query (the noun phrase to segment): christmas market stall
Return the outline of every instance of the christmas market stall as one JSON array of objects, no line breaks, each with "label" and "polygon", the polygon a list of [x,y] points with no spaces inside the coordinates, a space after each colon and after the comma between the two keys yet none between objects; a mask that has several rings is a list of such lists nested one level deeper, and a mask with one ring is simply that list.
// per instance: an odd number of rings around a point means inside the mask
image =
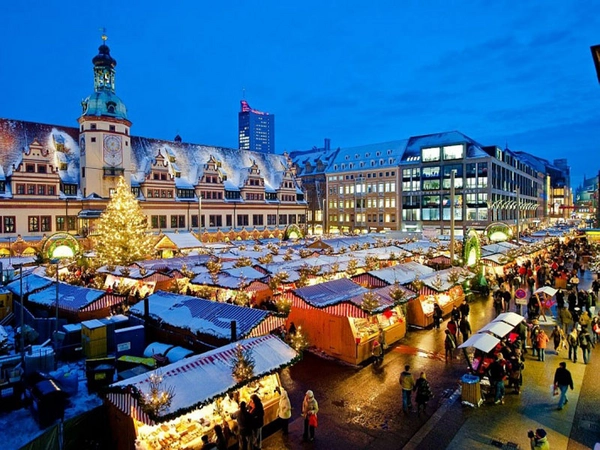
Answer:
[{"label": "christmas market stall", "polygon": [[291,309],[288,319],[288,329],[292,323],[306,334],[309,344],[338,359],[357,365],[370,358],[374,341],[380,339],[382,329],[385,344],[389,345],[404,337],[406,330],[406,323],[400,303],[407,301],[416,294],[400,286],[388,286],[371,291],[347,279],[340,279],[296,289],[285,294],[291,303]]},{"label": "christmas market stall", "polygon": [[353,281],[367,288],[376,288],[395,284],[406,285],[412,282],[417,278],[423,278],[435,272],[432,268],[413,261],[368,272],[351,277]]},{"label": "christmas market stall", "polygon": [[441,307],[444,317],[451,313],[453,306],[459,306],[463,301],[465,297],[462,285],[464,281],[474,275],[466,269],[458,268],[452,268],[435,272],[421,279],[417,279],[412,282],[413,289],[418,292],[419,297],[407,303],[407,318],[409,325],[424,328],[433,324],[433,318],[434,304],[436,303]]},{"label": "christmas market stall", "polygon": [[189,252],[203,248],[203,243],[197,239],[195,235],[190,232],[162,232],[158,241],[153,248],[160,254],[162,258],[171,258],[176,255],[189,253]]},{"label": "christmas market stall", "polygon": [[98,269],[98,272],[106,275],[104,286],[107,291],[139,298],[152,294],[156,290],[169,289],[173,281],[172,277],[164,273],[161,273],[154,270],[149,270],[144,267],[134,265],[130,267],[112,267],[104,266]]},{"label": "christmas market stall", "polygon": [[153,340],[192,349],[199,352],[221,346],[241,338],[265,335],[278,328],[285,323],[285,319],[265,310],[238,306],[233,304],[212,301],[194,297],[159,291],[133,306],[129,311],[132,324],[145,324],[149,338]]},{"label": "christmas market stall", "polygon": [[40,315],[44,310],[48,315],[52,316],[56,308],[60,317],[66,319],[70,322],[80,322],[86,320],[103,318],[111,315],[112,309],[124,303],[125,297],[109,293],[101,290],[72,285],[60,282],[57,284],[55,281],[52,285],[29,295],[27,303],[34,313],[35,310]]},{"label": "christmas market stall", "polygon": [[200,355],[193,356],[163,367],[116,383],[108,387],[105,399],[112,433],[110,449],[123,450],[200,449],[202,445],[201,436],[206,435],[214,442],[214,428],[217,424],[221,426],[228,440],[228,447],[236,443],[232,436],[238,427],[234,417],[241,401],[248,402],[252,394],[257,394],[262,401],[265,410],[264,421],[265,426],[277,419],[279,397],[276,388],[280,386],[278,371],[295,363],[300,355],[276,336],[268,335],[242,340]]},{"label": "christmas market stall", "polygon": [[[475,333],[459,346],[463,351],[471,372],[481,378],[485,375],[489,366],[495,359],[501,347],[501,340],[505,339],[509,342],[514,342],[518,337],[518,332],[516,328],[525,318],[513,312],[508,312],[501,314],[492,321]],[[470,348],[474,348],[474,352],[471,357],[466,351]]]}]

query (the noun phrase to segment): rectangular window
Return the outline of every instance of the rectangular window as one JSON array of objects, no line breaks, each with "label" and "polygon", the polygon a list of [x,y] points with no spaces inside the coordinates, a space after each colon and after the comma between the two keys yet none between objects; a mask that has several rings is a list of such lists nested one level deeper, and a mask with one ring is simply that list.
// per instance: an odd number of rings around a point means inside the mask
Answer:
[{"label": "rectangular window", "polygon": [[77,218],[76,216],[69,216],[68,215],[67,220],[68,231],[72,231],[76,230]]},{"label": "rectangular window", "polygon": [[403,209],[402,212],[402,219],[405,221],[419,221],[420,219],[420,209]]},{"label": "rectangular window", "polygon": [[227,214],[226,217],[226,226],[228,227],[232,227],[233,225],[233,216],[231,214]]},{"label": "rectangular window", "polygon": [[31,232],[38,232],[40,231],[39,222],[39,217],[37,216],[29,216],[28,219],[28,231]]},{"label": "rectangular window", "polygon": [[237,226],[239,227],[248,226],[249,224],[249,216],[246,214],[241,214],[237,215]]},{"label": "rectangular window", "polygon": [[65,217],[63,216],[57,216],[56,219],[56,230],[59,231],[65,231]]},{"label": "rectangular window", "polygon": [[253,217],[253,225],[256,226],[263,226],[264,224],[264,216],[261,214],[254,214]]},{"label": "rectangular window", "polygon": [[167,228],[167,216],[165,215],[160,215],[158,216],[159,220],[159,228],[163,229]]},{"label": "rectangular window", "polygon": [[16,230],[16,217],[14,216],[5,216],[3,219],[4,229],[4,233],[14,233]]},{"label": "rectangular window", "polygon": [[[209,215],[209,227],[222,227],[222,215]],[[232,225],[227,225],[230,226]]]},{"label": "rectangular window", "polygon": [[277,217],[276,214],[267,214],[267,224],[268,226],[272,226],[276,225],[276,221]]},{"label": "rectangular window", "polygon": [[288,217],[288,223],[291,224],[296,224],[296,218],[297,218],[295,214],[289,214]]},{"label": "rectangular window", "polygon": [[44,164],[39,164],[37,167],[38,174],[39,173],[43,173],[43,174],[47,173],[47,166]]},{"label": "rectangular window", "polygon": [[451,160],[462,159],[464,154],[464,147],[461,143],[457,145],[445,146],[443,148],[443,160]]},{"label": "rectangular window", "polygon": [[25,167],[25,171],[28,173],[35,173],[35,164],[26,164]]},{"label": "rectangular window", "polygon": [[52,196],[55,195],[56,195],[56,187],[53,185],[48,185],[47,188],[47,194]]},{"label": "rectangular window", "polygon": [[44,185],[38,185],[38,195],[45,195],[46,193],[46,186]]},{"label": "rectangular window", "polygon": [[35,195],[36,191],[36,185],[32,184],[28,184],[27,187],[27,194],[30,195]]},{"label": "rectangular window", "polygon": [[305,214],[302,214],[298,215],[298,223],[301,224],[305,224],[306,222],[306,216]]},{"label": "rectangular window", "polygon": [[52,219],[51,221],[51,216],[41,216],[40,219],[40,231],[45,232],[50,232],[51,230],[51,225]]},{"label": "rectangular window", "polygon": [[198,228],[198,215],[192,215],[191,218],[191,227],[194,228]]},{"label": "rectangular window", "polygon": [[287,215],[285,214],[280,214],[279,217],[279,225],[287,225]]},{"label": "rectangular window", "polygon": [[430,148],[423,148],[422,151],[422,162],[440,161],[440,147],[432,147]]}]

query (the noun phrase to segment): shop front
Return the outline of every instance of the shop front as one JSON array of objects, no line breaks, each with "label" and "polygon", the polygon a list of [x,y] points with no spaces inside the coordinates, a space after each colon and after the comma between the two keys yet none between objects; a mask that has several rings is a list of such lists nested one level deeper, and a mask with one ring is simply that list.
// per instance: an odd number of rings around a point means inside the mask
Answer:
[{"label": "shop front", "polygon": [[[403,301],[407,301],[416,294],[400,286],[387,286],[371,291],[345,278],[297,289],[286,294],[292,305],[288,321],[288,328],[293,322],[296,327],[301,326],[310,344],[329,355],[352,364],[360,364],[372,356],[373,343],[383,337],[384,343],[389,346],[404,337],[406,333],[406,322],[402,307],[392,296],[393,289],[401,289],[403,293]],[[372,293],[372,297],[377,299],[378,306],[367,312],[363,306],[366,293]]]},{"label": "shop front", "polygon": [[[111,432],[111,448],[121,450],[202,449],[202,435],[208,435],[214,442],[214,426],[220,425],[228,437],[230,446],[235,443],[233,436],[237,427],[235,413],[242,401],[249,402],[251,394],[257,394],[263,403],[265,411],[264,424],[268,424],[276,420],[279,397],[276,388],[281,385],[278,371],[298,361],[298,353],[274,335],[243,340],[203,354],[187,358],[159,369],[111,385],[104,400],[109,410]],[[152,394],[153,375],[161,378],[163,392],[172,392],[171,402],[167,409],[158,413],[148,409],[140,399]],[[243,380],[234,377],[232,366],[239,354],[240,349],[254,361],[253,375]]]}]

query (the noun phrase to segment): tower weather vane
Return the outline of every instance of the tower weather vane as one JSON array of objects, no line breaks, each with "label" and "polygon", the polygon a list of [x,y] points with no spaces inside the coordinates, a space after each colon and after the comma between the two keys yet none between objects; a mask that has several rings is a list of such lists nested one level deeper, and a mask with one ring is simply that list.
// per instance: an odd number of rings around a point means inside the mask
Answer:
[{"label": "tower weather vane", "polygon": [[106,29],[105,27],[101,27],[99,30],[102,32],[101,39],[105,42],[108,38],[106,34]]}]

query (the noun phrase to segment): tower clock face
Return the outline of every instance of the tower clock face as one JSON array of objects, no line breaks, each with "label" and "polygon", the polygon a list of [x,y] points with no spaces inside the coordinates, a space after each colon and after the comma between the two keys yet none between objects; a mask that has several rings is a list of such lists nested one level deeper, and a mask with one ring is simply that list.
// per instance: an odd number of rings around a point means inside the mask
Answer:
[{"label": "tower clock face", "polygon": [[104,160],[107,165],[113,167],[121,165],[123,161],[122,149],[121,142],[121,138],[118,136],[109,135],[104,137]]},{"label": "tower clock face", "polygon": [[81,155],[85,155],[85,137],[82,136],[80,139],[80,153]]}]

